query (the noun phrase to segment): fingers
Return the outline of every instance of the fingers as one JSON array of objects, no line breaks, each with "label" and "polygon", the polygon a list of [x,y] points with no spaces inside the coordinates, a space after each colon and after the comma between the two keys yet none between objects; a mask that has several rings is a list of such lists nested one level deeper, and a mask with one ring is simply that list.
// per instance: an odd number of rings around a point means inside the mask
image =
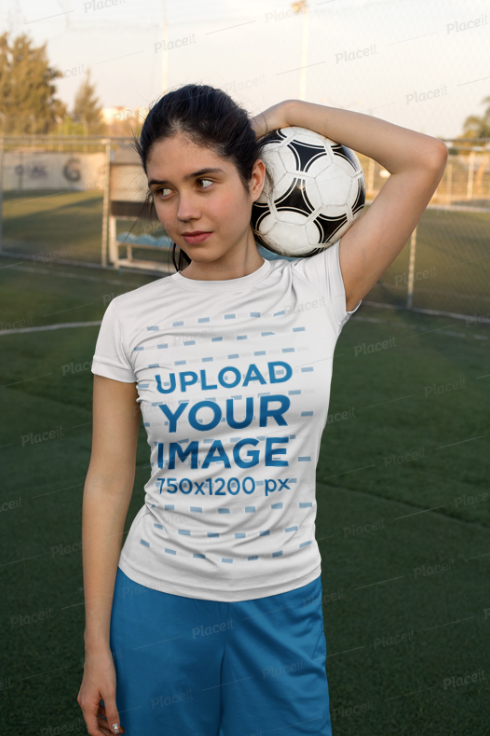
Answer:
[{"label": "fingers", "polygon": [[107,728],[103,726],[104,721],[98,718],[95,714],[89,713],[85,711],[83,714],[86,723],[87,731],[90,736],[101,736],[102,733],[106,736],[111,733]]},{"label": "fingers", "polygon": [[95,731],[89,730],[89,734],[95,736],[100,736],[101,733],[105,736],[112,736],[116,733],[117,734],[124,734],[125,732],[124,728],[119,724],[119,721],[114,721],[114,724],[118,726],[120,730],[114,731],[104,715],[100,714],[97,714]]},{"label": "fingers", "polygon": [[81,689],[77,697],[77,701],[82,711],[83,716],[89,736],[99,736],[103,731],[99,730],[99,723],[96,715],[97,709],[97,704],[95,704],[95,708],[86,701]]},{"label": "fingers", "polygon": [[120,734],[124,734],[124,729],[121,725],[119,731],[115,732],[109,726],[106,719],[100,716],[98,719],[98,726],[99,730],[96,734],[104,734],[104,736],[113,736],[115,733]]},{"label": "fingers", "polygon": [[107,719],[104,723],[108,728],[110,733],[115,734],[119,734],[124,732],[119,720],[119,716],[115,700],[115,697],[112,693],[110,696],[104,698],[104,706],[100,707],[104,709],[104,714]]},{"label": "fingers", "polygon": [[[89,736],[107,736],[117,734],[124,734],[125,730],[120,723],[115,701],[113,701],[112,708],[105,707],[100,703],[93,708],[82,707],[83,714],[86,724]],[[115,731],[113,724],[117,727]],[[110,699],[105,699],[110,703]],[[107,710],[110,715],[107,715]]]}]

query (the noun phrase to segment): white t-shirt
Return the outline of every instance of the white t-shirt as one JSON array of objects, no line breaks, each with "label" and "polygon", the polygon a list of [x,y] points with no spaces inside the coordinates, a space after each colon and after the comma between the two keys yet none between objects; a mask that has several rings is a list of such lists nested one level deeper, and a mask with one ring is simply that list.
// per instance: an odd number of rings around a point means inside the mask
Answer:
[{"label": "white t-shirt", "polygon": [[316,470],[322,433],[327,421],[334,349],[342,327],[359,306],[347,313],[345,291],[340,268],[339,241],[314,256],[293,260],[267,260],[251,274],[231,280],[193,280],[177,272],[114,298],[103,315],[91,372],[123,382],[137,382],[138,397],[151,451],[151,475],[145,486],[145,501],[131,526],[120,555],[119,566],[132,580],[151,588],[186,597],[223,601],[239,601],[279,594],[306,585],[321,574],[321,556],[315,537],[316,497]]}]

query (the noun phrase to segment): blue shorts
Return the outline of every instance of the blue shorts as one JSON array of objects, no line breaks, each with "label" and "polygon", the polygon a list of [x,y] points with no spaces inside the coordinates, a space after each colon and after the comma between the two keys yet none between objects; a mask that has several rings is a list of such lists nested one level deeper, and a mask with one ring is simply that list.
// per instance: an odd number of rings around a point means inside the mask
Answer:
[{"label": "blue shorts", "polygon": [[326,643],[324,632],[321,576],[305,586],[284,593],[256,599],[234,602],[195,599],[162,592],[133,582],[118,566],[111,614],[110,643],[116,671],[116,703],[126,736],[146,736],[150,734],[175,736],[296,736],[307,734],[332,736],[326,668]]}]

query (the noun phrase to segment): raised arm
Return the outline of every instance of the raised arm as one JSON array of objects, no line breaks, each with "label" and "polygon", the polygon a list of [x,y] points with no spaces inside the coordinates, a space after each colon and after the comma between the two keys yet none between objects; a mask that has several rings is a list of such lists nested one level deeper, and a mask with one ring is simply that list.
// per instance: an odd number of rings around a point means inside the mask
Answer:
[{"label": "raised arm", "polygon": [[382,120],[369,115],[297,100],[287,100],[272,107],[254,118],[253,124],[259,137],[275,127],[299,126],[313,130],[375,160],[390,172],[390,176],[371,205],[340,239],[339,258],[346,294],[347,309],[351,311],[369,291],[403,248],[430,200],[443,174],[447,159],[447,147],[440,140]]}]

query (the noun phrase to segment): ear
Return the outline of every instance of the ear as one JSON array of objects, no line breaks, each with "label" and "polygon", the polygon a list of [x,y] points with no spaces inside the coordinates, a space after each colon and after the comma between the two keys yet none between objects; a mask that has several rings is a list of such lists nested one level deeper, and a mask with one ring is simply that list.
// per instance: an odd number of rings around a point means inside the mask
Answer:
[{"label": "ear", "polygon": [[252,173],[251,184],[251,192],[252,200],[255,201],[259,198],[262,192],[264,186],[265,180],[265,174],[266,168],[264,163],[261,159],[257,159],[254,165]]}]

